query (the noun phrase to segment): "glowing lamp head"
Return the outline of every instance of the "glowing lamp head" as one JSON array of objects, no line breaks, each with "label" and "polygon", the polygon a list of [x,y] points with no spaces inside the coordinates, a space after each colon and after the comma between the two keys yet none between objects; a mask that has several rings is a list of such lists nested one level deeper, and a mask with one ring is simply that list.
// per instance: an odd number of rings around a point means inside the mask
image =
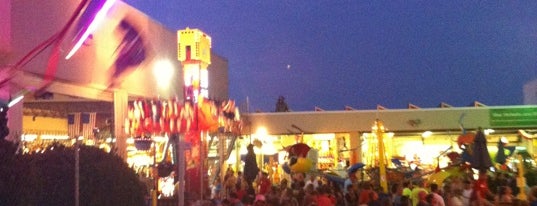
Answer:
[{"label": "glowing lamp head", "polygon": [[168,88],[170,85],[171,78],[173,75],[174,71],[174,67],[172,63],[168,60],[161,60],[156,62],[153,69],[153,73],[156,79],[157,79],[157,83],[159,88]]}]

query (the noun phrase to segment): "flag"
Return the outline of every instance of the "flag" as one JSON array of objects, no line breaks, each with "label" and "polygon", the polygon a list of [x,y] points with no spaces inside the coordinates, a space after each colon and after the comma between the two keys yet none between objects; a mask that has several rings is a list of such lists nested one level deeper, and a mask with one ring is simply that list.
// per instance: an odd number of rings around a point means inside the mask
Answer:
[{"label": "flag", "polygon": [[81,119],[82,123],[82,134],[80,134],[86,138],[93,137],[93,129],[95,128],[96,122],[96,113],[94,112],[92,113],[82,113]]},{"label": "flag", "polygon": [[411,103],[408,104],[408,109],[419,109],[421,108]]},{"label": "flag", "polygon": [[386,110],[387,108],[383,106],[378,104],[377,106],[377,110]]},{"label": "flag", "polygon": [[79,135],[80,133],[80,113],[70,113],[72,114],[68,114],[67,118],[68,122],[68,136],[70,137],[74,137]]},{"label": "flag", "polygon": [[347,111],[353,110],[357,110],[352,107],[346,105],[344,109]]},{"label": "flag", "polygon": [[444,102],[441,102],[440,104],[440,108],[451,108],[452,106]]},{"label": "flag", "polygon": [[474,101],[474,107],[486,107],[486,105],[477,101]]},{"label": "flag", "polygon": [[315,106],[314,111],[325,111],[325,110],[319,107]]}]

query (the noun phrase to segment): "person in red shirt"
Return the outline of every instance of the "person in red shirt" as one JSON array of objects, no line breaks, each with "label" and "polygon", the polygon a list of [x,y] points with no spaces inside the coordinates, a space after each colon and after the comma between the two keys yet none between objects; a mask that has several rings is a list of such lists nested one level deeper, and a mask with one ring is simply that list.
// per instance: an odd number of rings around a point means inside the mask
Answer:
[{"label": "person in red shirt", "polygon": [[236,189],[235,187],[235,192],[238,198],[238,199],[242,200],[247,193],[246,188],[248,187],[247,184],[243,184],[239,185],[235,185]]},{"label": "person in red shirt", "polygon": [[334,198],[331,198],[328,193],[329,189],[324,186],[320,186],[317,190],[319,194],[317,196],[316,200],[317,206],[335,206],[336,203]]},{"label": "person in red shirt", "polygon": [[261,172],[261,176],[260,174],[258,185],[259,183],[258,190],[258,194],[265,195],[271,191],[272,184],[269,178],[268,177],[268,173],[264,172]]},{"label": "person in red shirt", "polygon": [[488,187],[488,178],[487,171],[485,170],[481,170],[480,172],[479,170],[479,175],[478,179],[474,182],[473,189],[473,193],[471,197],[471,201],[473,204],[489,206],[487,205],[495,205],[486,199],[488,196],[492,195],[492,194]]}]

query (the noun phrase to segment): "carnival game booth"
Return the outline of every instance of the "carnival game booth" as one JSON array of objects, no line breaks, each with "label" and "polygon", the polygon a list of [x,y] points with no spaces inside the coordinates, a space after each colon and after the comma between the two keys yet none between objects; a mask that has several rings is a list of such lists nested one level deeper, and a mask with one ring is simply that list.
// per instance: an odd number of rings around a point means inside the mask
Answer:
[{"label": "carnival game booth", "polygon": [[[348,135],[344,134],[315,134],[290,132],[290,134],[274,135],[270,135],[261,129],[244,139],[238,152],[239,157],[230,156],[227,160],[227,164],[234,165],[238,159],[241,160],[246,153],[246,145],[253,144],[258,166],[262,171],[266,172],[273,183],[279,183],[282,179],[293,180],[300,180],[310,176],[323,177],[338,177],[340,180],[346,177],[350,154],[355,148],[351,148]],[[239,170],[243,168],[240,165]]]}]

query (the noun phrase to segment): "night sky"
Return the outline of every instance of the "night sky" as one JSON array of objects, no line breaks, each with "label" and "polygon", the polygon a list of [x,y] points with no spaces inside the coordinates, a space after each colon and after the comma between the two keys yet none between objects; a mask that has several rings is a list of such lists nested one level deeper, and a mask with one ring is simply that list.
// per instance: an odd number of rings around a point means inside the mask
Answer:
[{"label": "night sky", "polygon": [[404,1],[306,0],[292,1],[270,0],[259,1],[243,0],[222,1],[216,0],[127,0],[126,2],[172,30],[183,29],[187,27],[200,29],[211,36],[213,51],[229,60],[230,98],[236,100],[241,107],[245,107],[248,96],[250,111],[274,112],[277,97],[283,95],[292,111],[313,111],[316,106],[326,110],[343,110],[345,105],[358,109],[375,109],[377,104],[394,109],[404,109],[410,103],[423,108],[433,108],[444,102],[456,107],[468,106],[478,101],[486,105],[519,105],[523,103],[523,84],[537,78],[537,1],[505,1],[498,2],[460,0],[446,1]]}]

